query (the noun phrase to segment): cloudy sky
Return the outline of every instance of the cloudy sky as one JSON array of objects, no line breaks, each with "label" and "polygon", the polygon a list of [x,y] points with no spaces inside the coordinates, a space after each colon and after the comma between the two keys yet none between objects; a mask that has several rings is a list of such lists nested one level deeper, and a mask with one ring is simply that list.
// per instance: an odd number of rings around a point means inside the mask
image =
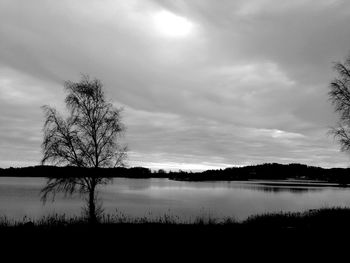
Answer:
[{"label": "cloudy sky", "polygon": [[115,105],[124,107],[123,120],[128,129],[123,140],[129,145],[128,165],[140,165],[156,169],[190,169],[195,170],[270,162],[287,163],[297,162],[325,167],[347,167],[350,160],[348,154],[339,152],[339,147],[327,131],[337,120],[327,96],[328,84],[335,76],[331,63],[343,60],[350,50],[350,2],[339,0],[160,0],[57,0],[0,0],[0,167],[35,165],[40,163],[43,119],[40,106],[47,104],[64,110],[64,98],[63,81],[79,81],[82,73],[101,79],[108,97]]}]

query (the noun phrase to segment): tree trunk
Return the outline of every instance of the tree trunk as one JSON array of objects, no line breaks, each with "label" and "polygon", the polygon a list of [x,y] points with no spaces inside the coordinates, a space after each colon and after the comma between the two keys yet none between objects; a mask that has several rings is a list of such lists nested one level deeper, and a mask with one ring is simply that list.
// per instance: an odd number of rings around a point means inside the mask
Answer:
[{"label": "tree trunk", "polygon": [[95,184],[93,184],[89,192],[88,208],[89,210],[89,223],[93,224],[97,223],[96,209],[95,196]]}]

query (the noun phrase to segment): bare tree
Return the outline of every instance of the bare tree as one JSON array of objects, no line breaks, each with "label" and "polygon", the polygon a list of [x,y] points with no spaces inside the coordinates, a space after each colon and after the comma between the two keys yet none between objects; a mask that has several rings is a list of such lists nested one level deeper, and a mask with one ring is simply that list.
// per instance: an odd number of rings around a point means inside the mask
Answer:
[{"label": "bare tree", "polygon": [[[65,89],[67,93],[65,103],[69,113],[69,116],[65,118],[54,109],[46,105],[43,109],[45,113],[44,138],[42,145],[43,154],[42,165],[48,162],[56,165],[65,165],[88,168],[112,167],[121,166],[126,156],[126,147],[119,145],[117,140],[123,133],[125,129],[121,121],[121,109],[116,108],[110,103],[106,101],[101,81],[97,79],[92,80],[87,76],[83,76],[80,82],[75,83],[70,81],[65,82]],[[69,177],[49,178],[46,185],[42,190],[42,200],[45,201],[50,193],[55,196],[56,192],[63,192],[67,194],[72,194],[78,192],[87,196],[87,201],[88,213],[90,222],[97,222],[96,207],[97,196],[96,191],[96,186],[109,183],[112,179],[100,177],[98,170],[86,177],[83,175],[78,175],[74,177]]]},{"label": "bare tree", "polygon": [[344,62],[336,62],[334,65],[334,69],[337,73],[337,77],[330,83],[330,89],[329,93],[330,99],[335,107],[335,111],[339,113],[340,118],[337,126],[331,129],[330,133],[331,132],[339,142],[341,146],[342,151],[350,151],[350,53]]}]

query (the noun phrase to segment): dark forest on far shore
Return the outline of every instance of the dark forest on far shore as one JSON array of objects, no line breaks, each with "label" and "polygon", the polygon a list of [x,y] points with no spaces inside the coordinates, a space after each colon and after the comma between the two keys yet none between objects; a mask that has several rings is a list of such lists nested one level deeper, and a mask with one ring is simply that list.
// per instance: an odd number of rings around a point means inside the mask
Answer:
[{"label": "dark forest on far shore", "polygon": [[284,180],[289,179],[322,181],[341,184],[350,184],[350,179],[349,174],[350,168],[323,168],[294,163],[290,164],[266,163],[266,164],[238,167],[232,167],[223,169],[211,170],[207,170],[202,172],[174,171],[167,172],[163,170],[153,171],[147,168],[141,167],[123,168],[125,167],[109,168],[81,168],[69,166],[64,167],[50,166],[37,166],[14,168],[13,167],[2,169],[0,167],[0,177],[42,177],[51,178],[74,177],[79,177],[96,176],[100,177],[115,178],[119,177],[130,178],[167,178],[172,180],[193,181],[224,181],[247,180]]}]

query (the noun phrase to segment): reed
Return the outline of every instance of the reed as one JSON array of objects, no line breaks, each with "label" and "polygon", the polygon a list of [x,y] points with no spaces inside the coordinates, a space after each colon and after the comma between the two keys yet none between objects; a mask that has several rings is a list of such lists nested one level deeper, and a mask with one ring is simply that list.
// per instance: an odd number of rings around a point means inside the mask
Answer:
[{"label": "reed", "polygon": [[[103,214],[100,219],[99,225],[147,225],[177,225],[200,226],[233,226],[242,227],[279,228],[320,228],[343,227],[350,228],[350,208],[344,207],[333,207],[329,208],[325,208],[308,210],[303,212],[285,212],[269,213],[251,216],[242,221],[238,221],[234,217],[216,218],[209,214],[198,216],[192,219],[181,219],[178,215],[173,215],[169,212],[159,216],[147,215],[140,217],[133,217],[116,210],[115,214]],[[65,214],[52,214],[35,219],[25,216],[21,219],[16,220],[5,216],[0,216],[0,229],[13,227],[24,228],[36,227],[43,228],[69,227],[80,226],[89,226],[89,220],[84,216],[69,216]]]}]

